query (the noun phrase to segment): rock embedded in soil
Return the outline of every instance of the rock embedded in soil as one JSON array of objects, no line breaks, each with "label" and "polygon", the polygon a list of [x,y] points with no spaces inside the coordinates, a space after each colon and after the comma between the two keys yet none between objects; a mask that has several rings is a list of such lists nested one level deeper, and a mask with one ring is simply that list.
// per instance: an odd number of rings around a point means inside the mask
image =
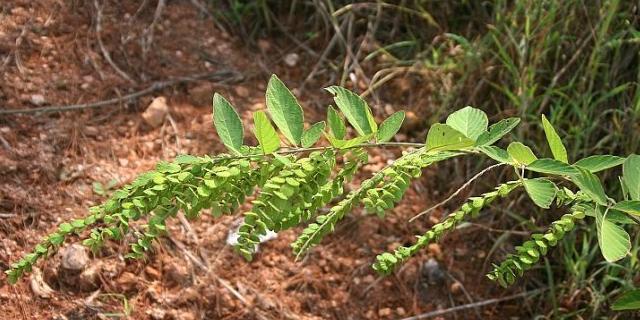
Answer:
[{"label": "rock embedded in soil", "polygon": [[163,122],[168,113],[169,109],[166,98],[161,96],[154,99],[149,105],[146,110],[142,113],[142,117],[147,124],[153,128],[159,127]]},{"label": "rock embedded in soil", "polygon": [[392,312],[393,311],[389,308],[381,308],[383,309],[379,309],[378,314],[379,317],[387,317],[391,316]]},{"label": "rock embedded in soil", "polygon": [[284,61],[286,65],[290,67],[294,67],[297,65],[300,58],[300,56],[296,53],[289,53],[284,57]]},{"label": "rock embedded in soil", "polygon": [[187,265],[184,261],[176,262],[178,261],[168,260],[163,266],[163,272],[168,283],[179,286],[189,285],[192,279],[191,273]]},{"label": "rock embedded in soil", "polygon": [[460,282],[456,281],[452,283],[450,287],[450,291],[452,294],[457,295],[461,293],[462,291],[462,285]]},{"label": "rock embedded in soil", "polygon": [[171,319],[180,320],[195,320],[199,318],[194,314],[195,313],[189,311],[173,310],[171,313]]},{"label": "rock embedded in soil", "polygon": [[439,244],[435,243],[432,243],[428,245],[428,252],[434,256],[436,260],[442,261],[443,257],[443,253]]},{"label": "rock embedded in soil", "polygon": [[439,285],[444,283],[445,277],[445,273],[440,266],[438,262],[434,258],[430,258],[423,264],[422,271],[423,276],[429,285]]},{"label": "rock embedded in soil", "polygon": [[188,90],[189,94],[189,99],[195,106],[199,107],[206,106],[210,106],[212,102],[213,92],[214,94],[215,89],[213,84],[205,82],[197,85],[193,87]]},{"label": "rock embedded in soil", "polygon": [[234,89],[235,93],[239,96],[245,98],[247,98],[249,95],[250,94],[249,89],[243,86],[236,86]]},{"label": "rock embedded in soil", "polygon": [[159,280],[161,277],[161,272],[151,266],[147,266],[146,268],[145,266],[145,273],[151,281],[152,280]]},{"label": "rock embedded in soil", "polygon": [[62,268],[68,271],[80,272],[80,271],[84,270],[89,262],[89,257],[87,251],[85,247],[78,244],[72,244],[64,249],[62,252],[62,259],[61,264]]},{"label": "rock embedded in soil", "polygon": [[102,263],[96,263],[91,265],[87,268],[79,275],[78,280],[78,287],[83,291],[92,291],[97,289],[99,285],[100,277],[102,270]]},{"label": "rock embedded in soil", "polygon": [[116,281],[116,286],[117,284],[118,291],[125,292],[131,292],[136,290],[138,285],[139,281],[138,277],[134,274],[130,272],[123,272],[120,276]]},{"label": "rock embedded in soil", "polygon": [[147,313],[150,317],[151,319],[156,320],[161,320],[165,319],[166,315],[167,315],[167,311],[163,309],[158,308],[154,308],[152,309],[147,311]]},{"label": "rock embedded in soil", "polygon": [[33,293],[37,296],[41,298],[46,299],[51,298],[54,292],[54,290],[44,281],[42,273],[39,268],[33,268],[33,271],[30,277],[30,286]]},{"label": "rock embedded in soil", "polygon": [[40,106],[41,106],[47,103],[46,99],[45,98],[42,94],[32,94],[30,98],[30,102],[35,105]]}]

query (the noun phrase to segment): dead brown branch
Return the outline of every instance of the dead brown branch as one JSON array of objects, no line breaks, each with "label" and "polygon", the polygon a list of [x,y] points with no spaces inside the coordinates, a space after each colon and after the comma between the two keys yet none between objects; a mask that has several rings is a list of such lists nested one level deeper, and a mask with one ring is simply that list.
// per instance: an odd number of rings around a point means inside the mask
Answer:
[{"label": "dead brown branch", "polygon": [[8,109],[6,108],[0,109],[0,115],[27,113],[39,113],[60,112],[96,108],[110,105],[114,105],[125,101],[129,101],[146,95],[151,93],[177,84],[206,80],[218,81],[222,83],[234,83],[239,82],[245,77],[237,72],[229,70],[220,71],[211,73],[176,78],[168,80],[155,82],[146,88],[136,92],[119,97],[91,103],[33,108],[15,109]]}]

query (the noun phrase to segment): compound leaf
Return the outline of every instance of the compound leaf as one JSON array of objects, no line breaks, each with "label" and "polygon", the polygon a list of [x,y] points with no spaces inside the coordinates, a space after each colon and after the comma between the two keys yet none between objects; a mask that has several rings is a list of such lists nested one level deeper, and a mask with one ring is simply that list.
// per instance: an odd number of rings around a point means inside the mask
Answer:
[{"label": "compound leaf", "polygon": [[379,142],[385,142],[391,140],[393,137],[399,130],[405,117],[405,111],[398,111],[393,114],[383,121],[376,135],[376,140]]},{"label": "compound leaf", "polygon": [[458,131],[471,140],[476,141],[480,135],[487,131],[488,123],[488,119],[486,113],[479,109],[468,106],[450,114],[446,120],[446,124]]},{"label": "compound leaf", "polygon": [[276,75],[272,75],[266,91],[266,102],[267,108],[273,120],[276,125],[291,144],[296,146],[300,144],[303,131],[304,118],[302,109],[294,95],[291,92]]},{"label": "compound leaf", "polygon": [[239,153],[243,143],[243,137],[244,135],[242,122],[238,114],[233,107],[224,97],[217,93],[215,93],[213,99],[213,121],[217,133],[224,145],[230,150]]}]

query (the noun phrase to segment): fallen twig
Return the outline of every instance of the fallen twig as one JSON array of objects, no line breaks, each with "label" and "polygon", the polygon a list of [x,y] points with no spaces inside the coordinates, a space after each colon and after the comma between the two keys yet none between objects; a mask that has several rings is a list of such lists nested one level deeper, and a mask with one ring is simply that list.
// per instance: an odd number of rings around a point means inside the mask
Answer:
[{"label": "fallen twig", "polygon": [[153,43],[154,33],[155,27],[159,20],[162,15],[162,12],[166,4],[166,0],[159,0],[155,11],[153,20],[149,26],[143,31],[143,35],[141,39],[142,57],[143,61],[146,61],[147,55]]},{"label": "fallen twig", "polygon": [[1,134],[0,135],[0,145],[2,145],[7,151],[12,152],[13,150],[11,146]]},{"label": "fallen twig", "polygon": [[36,113],[59,112],[101,107],[135,99],[161,89],[181,83],[191,82],[203,80],[215,80],[227,83],[230,82],[238,82],[244,79],[242,75],[234,71],[225,70],[223,71],[199,75],[182,77],[169,80],[155,82],[145,89],[119,97],[91,103],[60,106],[54,106],[34,108],[14,109],[0,109],[0,115],[26,113]]},{"label": "fallen twig", "polygon": [[539,294],[546,290],[546,288],[542,288],[508,296],[501,298],[497,298],[489,299],[473,303],[458,306],[442,310],[438,310],[402,319],[403,320],[417,320],[430,318],[469,309],[476,308],[488,305],[507,301],[526,297]]},{"label": "fallen twig", "polygon": [[109,52],[104,46],[101,36],[102,26],[101,28],[102,16],[102,8],[99,3],[98,0],[94,0],[94,4],[97,13],[96,18],[96,37],[98,41],[99,46],[102,52],[105,59],[120,76],[131,82],[135,82],[129,75],[120,68],[118,66],[112,59]]},{"label": "fallen twig", "polygon": [[[186,247],[183,243],[177,240],[172,237],[168,237],[170,241],[180,249],[186,257],[194,263],[198,267],[204,271],[205,273],[210,275],[236,298],[240,301],[247,307],[251,307],[251,303],[239,292],[228,282],[220,277],[211,270],[208,265],[207,262],[197,257],[189,250]],[[268,319],[257,309],[254,310],[254,312],[257,317],[262,320]]]}]

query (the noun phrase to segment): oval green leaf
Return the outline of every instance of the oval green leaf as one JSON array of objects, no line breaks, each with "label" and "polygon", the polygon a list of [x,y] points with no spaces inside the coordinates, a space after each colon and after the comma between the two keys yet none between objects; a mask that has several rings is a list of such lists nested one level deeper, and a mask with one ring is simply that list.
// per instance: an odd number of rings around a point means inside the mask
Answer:
[{"label": "oval green leaf", "polygon": [[563,162],[553,159],[547,159],[539,159],[534,161],[527,165],[526,169],[531,171],[548,174],[557,175],[572,175],[577,174],[580,172],[573,167]]},{"label": "oval green leaf", "polygon": [[376,135],[376,140],[379,142],[385,142],[391,140],[393,137],[399,130],[405,117],[405,111],[398,111],[393,114],[383,121]]},{"label": "oval green leaf", "polygon": [[622,201],[615,204],[612,208],[613,209],[617,210],[633,215],[640,216],[640,201],[636,200],[632,200],[628,201]]},{"label": "oval green leaf", "polygon": [[373,117],[371,110],[366,102],[358,95],[342,87],[336,86],[332,86],[326,89],[327,91],[334,95],[334,100],[339,109],[345,116],[348,122],[353,126],[360,136],[368,135],[377,131],[377,125]]},{"label": "oval green leaf", "polygon": [[513,142],[508,146],[507,151],[511,157],[516,163],[524,165],[528,165],[538,159],[529,147],[519,142]]},{"label": "oval green leaf", "polygon": [[254,118],[255,134],[258,141],[263,154],[270,154],[279,149],[280,145],[280,141],[276,131],[264,111],[258,111],[253,114]]},{"label": "oval green leaf", "polygon": [[553,155],[555,159],[563,162],[568,163],[567,151],[560,138],[556,131],[551,124],[543,114],[542,117],[542,122],[544,131],[550,148]]},{"label": "oval green leaf", "polygon": [[468,106],[450,114],[446,120],[446,124],[458,131],[471,140],[476,141],[480,135],[487,131],[488,123],[488,118],[485,112],[479,109]]},{"label": "oval green leaf", "polygon": [[481,134],[476,141],[476,146],[484,146],[493,144],[507,134],[512,130],[519,124],[520,120],[519,118],[507,118],[500,121],[494,124],[489,127],[488,131]]},{"label": "oval green leaf", "polygon": [[300,144],[303,131],[304,118],[302,109],[294,95],[291,92],[276,75],[272,75],[267,87],[266,96],[266,102],[267,108],[273,120],[276,125],[291,144],[296,146]]},{"label": "oval green leaf", "polygon": [[303,147],[306,148],[310,147],[318,141],[322,134],[325,127],[325,122],[321,121],[316,123],[306,130],[304,132],[301,141]]},{"label": "oval green leaf", "polygon": [[481,146],[477,148],[477,149],[494,160],[500,163],[511,163],[511,158],[506,150],[503,149],[495,146]]},{"label": "oval green leaf", "polygon": [[640,200],[640,155],[632,154],[624,161],[623,166],[623,180],[625,184],[630,197],[633,200]]},{"label": "oval green leaf", "polygon": [[554,183],[547,179],[541,178],[535,179],[525,179],[523,182],[524,187],[529,196],[536,205],[543,208],[548,209],[552,203],[556,196],[557,188]]},{"label": "oval green leaf", "polygon": [[338,139],[344,139],[346,132],[346,127],[342,118],[338,113],[333,106],[329,106],[327,115],[327,119],[328,125],[334,137]]},{"label": "oval green leaf", "polygon": [[590,197],[597,203],[606,207],[607,203],[607,196],[601,183],[598,177],[589,171],[578,166],[579,174],[571,176],[571,179],[584,193]]},{"label": "oval green leaf", "polygon": [[445,124],[435,123],[437,124],[432,125],[427,135],[426,143],[427,151],[434,151],[457,150],[473,146],[474,141],[468,138],[460,132]]},{"label": "oval green leaf", "polygon": [[609,155],[594,155],[581,159],[574,163],[574,165],[584,168],[593,173],[608,169],[622,164],[625,160],[625,158]]},{"label": "oval green leaf", "polygon": [[213,99],[213,122],[217,133],[224,145],[231,151],[236,153],[240,153],[240,148],[242,147],[244,134],[242,122],[238,114],[233,107],[222,95],[215,93]]},{"label": "oval green leaf", "polygon": [[596,209],[596,223],[598,234],[598,240],[602,255],[609,262],[614,262],[623,258],[629,254],[631,246],[630,237],[628,233],[621,227],[610,220],[602,213],[601,209]]}]

